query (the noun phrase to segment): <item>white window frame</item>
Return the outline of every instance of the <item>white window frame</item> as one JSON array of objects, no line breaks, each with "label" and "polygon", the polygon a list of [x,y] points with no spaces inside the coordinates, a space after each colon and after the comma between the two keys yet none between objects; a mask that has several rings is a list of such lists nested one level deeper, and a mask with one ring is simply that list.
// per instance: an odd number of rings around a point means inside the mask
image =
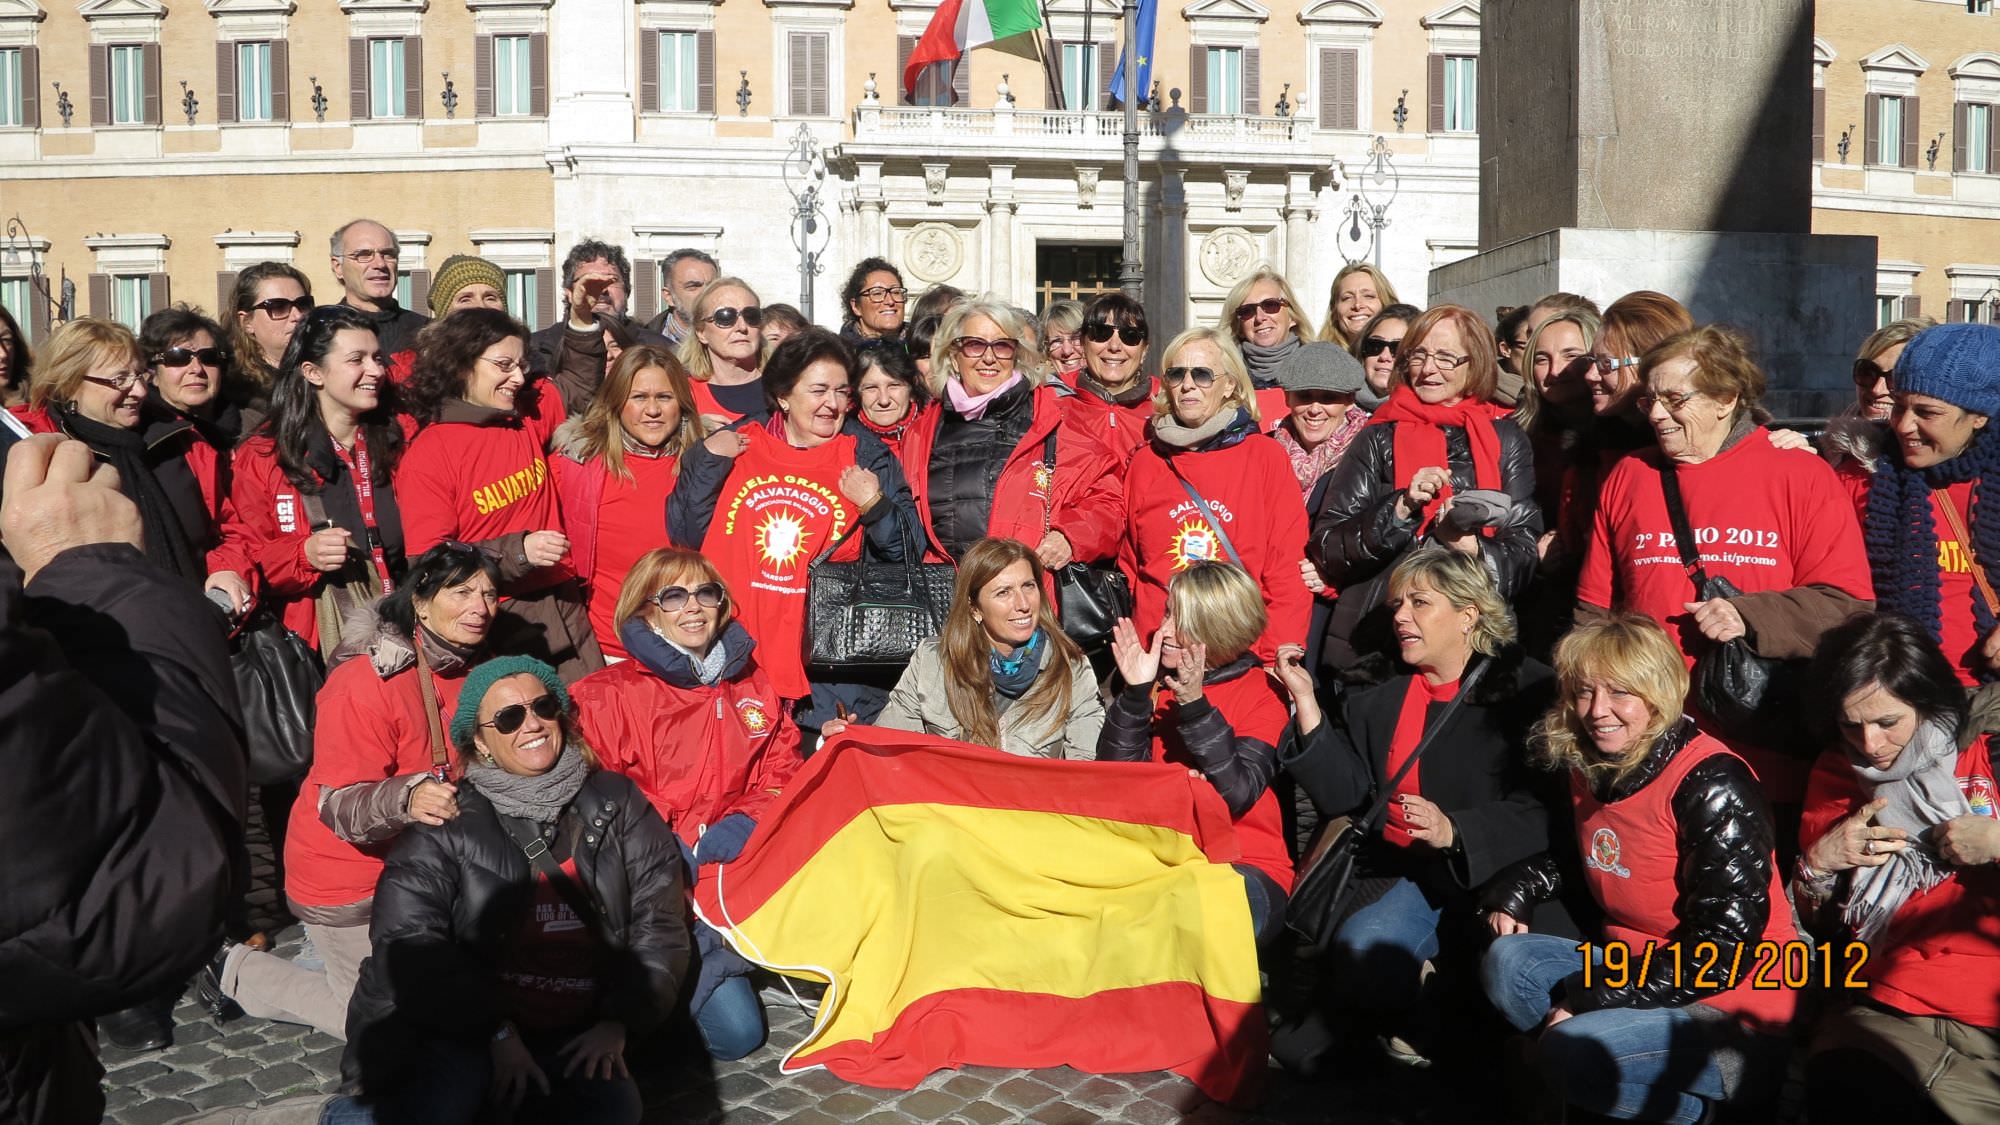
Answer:
[{"label": "white window frame", "polygon": [[538,325],[542,323],[542,312],[537,307],[537,273],[535,269],[504,270],[505,286],[504,296],[508,313],[517,320],[529,325]]},{"label": "white window frame", "polygon": [[0,128],[19,127],[25,124],[25,109],[23,88],[25,65],[25,52],[23,48],[10,46],[0,46]]},{"label": "white window frame", "polygon": [[[665,113],[694,113],[699,111],[699,31],[687,28],[664,28],[646,32],[658,36],[657,56],[659,72],[655,77],[659,86],[659,111]],[[670,74],[675,80],[670,86]]]},{"label": "white window frame", "polygon": [[533,108],[532,38],[525,34],[507,34],[492,37],[495,116],[504,117],[531,116]]},{"label": "white window frame", "polygon": [[1977,174],[1993,174],[1996,170],[1994,163],[1994,154],[1989,143],[1995,106],[1989,102],[1966,103],[1965,118],[1966,133],[1965,142],[1965,172]]},{"label": "white window frame", "polygon": [[235,42],[237,122],[268,122],[274,120],[273,101],[273,77],[271,69],[272,44],[267,41]]},{"label": "white window frame", "polygon": [[1865,163],[1880,166],[1901,166],[1906,119],[1904,95],[1879,95],[1876,102],[1876,119],[1873,123],[1876,142],[1875,151],[1868,153]]},{"label": "white window frame", "polygon": [[1946,267],[1950,299],[1965,302],[1965,322],[1993,324],[1993,302],[2000,297],[2000,264],[1966,264],[1954,263]]},{"label": "white window frame", "polygon": [[[1858,60],[1864,76],[1864,94],[1887,98],[1906,98],[1919,96],[1918,80],[1930,67],[1930,63],[1907,46],[1895,42]],[[1881,158],[1883,148],[1881,130],[1882,120],[1879,109],[1877,121],[1863,124],[1863,140],[1872,124],[1877,134],[1876,150],[1870,151],[1863,145],[1862,163],[1865,168],[1884,169],[1902,168],[1901,148],[1897,148],[1886,161]],[[1907,114],[1898,109],[1899,133],[1908,126]],[[1923,169],[1921,160],[1913,171]]]},{"label": "white window frame", "polygon": [[368,40],[369,117],[375,120],[401,119],[407,116],[407,82],[405,41],[402,37],[376,37]]},{"label": "white window frame", "polygon": [[[1331,108],[1320,104],[1308,107],[1306,94],[1317,99],[1322,87],[1320,71],[1322,51],[1328,49],[1350,49],[1356,51],[1356,130],[1363,133],[1371,132],[1374,115],[1372,97],[1373,75],[1373,45],[1376,31],[1386,19],[1383,11],[1368,0],[1323,0],[1299,12],[1297,19],[1306,28],[1307,48],[1307,79],[1303,94],[1295,87],[1294,100],[1302,116],[1310,112],[1321,129],[1331,129],[1326,117]],[[1419,112],[1421,106],[1407,106],[1412,114]]]},{"label": "white window frame", "polygon": [[1100,41],[1082,42],[1065,42],[1061,43],[1061,68],[1063,104],[1070,110],[1096,110],[1104,108],[1109,96],[1108,91],[1099,88],[1098,77],[1103,54],[1110,46]]},{"label": "white window frame", "polygon": [[1445,96],[1444,131],[1451,133],[1476,133],[1478,125],[1477,77],[1479,60],[1477,55],[1447,54],[1444,58]]},{"label": "white window frame", "polygon": [[111,45],[107,53],[107,80],[110,114],[109,123],[114,126],[137,126],[146,124],[145,113],[146,92],[145,46],[138,44]]},{"label": "white window frame", "polygon": [[1900,318],[1900,303],[1905,298],[1887,294],[1876,294],[1876,328],[1882,328]]},{"label": "white window frame", "polygon": [[1243,113],[1244,88],[1243,77],[1243,47],[1205,45],[1207,86],[1206,93],[1208,112],[1215,115],[1239,115]]},{"label": "white window frame", "polygon": [[5,308],[19,327],[25,343],[32,344],[37,342],[32,338],[34,319],[31,313],[33,298],[30,278],[23,276],[0,277],[0,306]]},{"label": "white window frame", "polygon": [[112,319],[136,332],[146,318],[153,311],[150,306],[151,299],[152,277],[146,274],[112,274],[111,279]]}]

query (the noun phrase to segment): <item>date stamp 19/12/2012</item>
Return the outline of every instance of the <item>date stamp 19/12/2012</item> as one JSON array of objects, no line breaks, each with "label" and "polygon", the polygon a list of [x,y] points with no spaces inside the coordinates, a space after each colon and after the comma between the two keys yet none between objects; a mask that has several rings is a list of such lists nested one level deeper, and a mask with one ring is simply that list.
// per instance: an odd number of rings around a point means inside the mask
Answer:
[{"label": "date stamp 19/12/2012", "polygon": [[1577,947],[1582,960],[1583,987],[1628,988],[1652,979],[1667,982],[1673,989],[1692,988],[1707,991],[1727,991],[1743,985],[1756,990],[1802,989],[1815,985],[1828,990],[1865,990],[1869,986],[1862,973],[1870,957],[1870,947],[1862,941],[1808,943],[1803,941],[1766,941],[1728,946],[1705,941],[1684,947],[1680,942],[1630,944],[1625,942],[1585,943]]}]

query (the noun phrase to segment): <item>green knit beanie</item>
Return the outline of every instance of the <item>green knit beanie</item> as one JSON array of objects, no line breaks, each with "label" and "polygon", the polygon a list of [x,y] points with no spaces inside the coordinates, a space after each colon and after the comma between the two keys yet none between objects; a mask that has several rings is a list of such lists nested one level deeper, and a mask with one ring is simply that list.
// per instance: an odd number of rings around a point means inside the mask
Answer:
[{"label": "green knit beanie", "polygon": [[520,674],[532,675],[541,681],[556,698],[566,714],[570,708],[570,698],[555,669],[545,662],[529,656],[507,656],[491,659],[474,667],[467,675],[461,689],[456,710],[450,720],[449,733],[453,745],[463,752],[471,752],[478,721],[477,716],[485,695],[498,680]]},{"label": "green knit beanie", "polygon": [[482,258],[469,255],[453,255],[444,261],[433,277],[429,291],[428,300],[434,317],[442,319],[450,312],[451,302],[459,291],[472,284],[487,284],[504,296],[506,292],[506,274],[499,266]]}]

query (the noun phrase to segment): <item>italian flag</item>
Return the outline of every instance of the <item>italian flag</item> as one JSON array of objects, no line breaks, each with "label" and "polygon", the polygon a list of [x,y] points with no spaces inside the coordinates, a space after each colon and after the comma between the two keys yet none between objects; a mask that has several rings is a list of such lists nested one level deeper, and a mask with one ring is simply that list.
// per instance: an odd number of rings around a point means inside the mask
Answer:
[{"label": "italian flag", "polygon": [[926,67],[959,60],[966,51],[1039,29],[1042,25],[1034,0],[943,0],[909,58],[903,78],[906,95],[914,100],[918,78]]}]

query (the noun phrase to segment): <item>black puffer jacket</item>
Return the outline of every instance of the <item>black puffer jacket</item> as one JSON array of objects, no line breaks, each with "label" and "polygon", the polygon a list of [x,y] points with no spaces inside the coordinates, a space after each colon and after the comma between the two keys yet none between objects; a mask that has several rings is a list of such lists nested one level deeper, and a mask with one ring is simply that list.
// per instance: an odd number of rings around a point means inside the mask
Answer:
[{"label": "black puffer jacket", "polygon": [[[459,817],[439,827],[417,826],[400,834],[378,883],[371,925],[372,956],[363,965],[349,1012],[349,1045],[342,1064],[345,1077],[365,1089],[386,1086],[415,1043],[427,1038],[483,1045],[507,1015],[497,973],[501,957],[530,911],[536,882],[532,865],[490,802],[468,783],[458,791]],[[685,981],[689,952],[681,852],[673,833],[636,785],[621,773],[594,771],[546,838],[558,863],[574,857],[578,880],[602,909],[603,933],[611,955],[599,987],[599,1017],[621,1021],[634,1034],[655,1026],[673,1011]]]},{"label": "black puffer jacket", "polygon": [[[1789,903],[1770,901],[1775,827],[1760,784],[1746,764],[1733,754],[1716,754],[1690,770],[1671,797],[1679,859],[1674,913],[1679,922],[1664,940],[1689,950],[1706,941],[1721,949],[1721,963],[1734,963],[1739,946],[1753,946],[1763,935],[1772,909],[1790,910]],[[1565,982],[1565,1006],[1574,1013],[1621,1007],[1646,1009],[1687,1005],[1724,989],[1695,987],[1696,975],[1676,972],[1669,958],[1658,958],[1649,977],[1612,989],[1602,973],[1587,991],[1580,971]],[[1518,863],[1494,879],[1482,899],[1481,909],[1528,919],[1537,904],[1563,895],[1581,865],[1574,857],[1543,855]],[[1615,802],[1630,798],[1651,784],[1696,734],[1693,722],[1685,718],[1656,745],[1646,763],[1633,775],[1614,785],[1601,785],[1593,791],[1600,801]]]},{"label": "black puffer jacket", "polygon": [[[1328,628],[1321,659],[1334,668],[1347,668],[1364,652],[1388,652],[1388,613],[1381,607],[1390,569],[1403,555],[1420,544],[1417,521],[1397,519],[1393,432],[1400,423],[1386,422],[1365,428],[1333,471],[1320,508],[1314,514],[1306,552],[1325,580],[1340,591]],[[1538,558],[1537,543],[1544,527],[1534,502],[1535,478],[1530,440],[1511,419],[1496,419],[1502,487],[1516,504],[1504,528],[1481,542],[1481,554],[1503,597],[1513,599],[1532,579]],[[1462,427],[1445,427],[1447,455],[1454,491],[1477,488],[1469,438]]]},{"label": "black puffer jacket", "polygon": [[969,547],[988,534],[992,505],[1002,471],[1033,422],[1035,388],[1025,380],[994,399],[978,420],[968,419],[945,403],[939,417],[937,432],[927,466],[931,526],[940,544],[951,558],[960,558]]},{"label": "black puffer jacket", "polygon": [[433,319],[423,313],[400,306],[393,298],[383,298],[379,312],[365,313],[374,323],[381,352],[385,357],[414,349],[416,336]]},{"label": "black puffer jacket", "polygon": [[[1267,790],[1276,771],[1277,749],[1261,739],[1238,735],[1229,717],[1205,696],[1189,704],[1175,706],[1176,728],[1163,734],[1171,746],[1176,741],[1224,799],[1233,817],[1242,817]],[[1152,684],[1125,687],[1108,708],[1097,751],[1098,761],[1152,761],[1153,717]],[[1226,665],[1205,671],[1202,684],[1210,687],[1263,671],[1254,655],[1247,654]]]}]

